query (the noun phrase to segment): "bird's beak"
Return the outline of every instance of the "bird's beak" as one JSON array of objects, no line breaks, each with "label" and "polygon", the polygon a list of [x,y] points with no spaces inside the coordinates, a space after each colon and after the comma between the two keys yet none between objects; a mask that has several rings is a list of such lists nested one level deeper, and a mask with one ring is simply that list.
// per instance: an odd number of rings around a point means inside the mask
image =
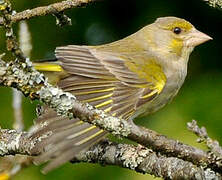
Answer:
[{"label": "bird's beak", "polygon": [[205,42],[214,39],[209,36],[195,29],[193,30],[189,33],[189,39],[187,39],[186,44],[188,46],[194,47],[201,44]]}]

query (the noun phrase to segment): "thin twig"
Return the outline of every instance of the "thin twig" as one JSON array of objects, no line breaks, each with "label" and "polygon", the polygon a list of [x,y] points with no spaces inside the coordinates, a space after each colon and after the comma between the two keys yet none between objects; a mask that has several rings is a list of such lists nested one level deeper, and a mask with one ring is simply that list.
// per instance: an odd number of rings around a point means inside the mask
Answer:
[{"label": "thin twig", "polygon": [[7,50],[12,52],[19,61],[24,62],[25,62],[25,58],[26,59],[23,53],[19,47],[19,46],[13,31],[12,24],[11,16],[13,13],[11,6],[11,4],[9,0],[3,0],[1,4],[0,5],[0,17],[2,17],[4,23],[3,23],[6,33],[6,38]]},{"label": "thin twig", "polygon": [[218,141],[214,140],[213,140],[209,137],[205,127],[201,127],[201,128],[198,126],[196,121],[194,120],[191,122],[187,123],[187,126],[189,130],[196,134],[199,138],[197,141],[200,143],[201,142],[205,142],[210,151],[220,158],[221,160],[222,158],[222,147],[220,146]]},{"label": "thin twig", "polygon": [[55,13],[52,15],[56,17],[56,25],[62,26],[67,25],[72,25],[71,19],[66,15],[65,16],[64,12],[57,12],[59,13]]},{"label": "thin twig", "polygon": [[[11,21],[11,23],[14,23],[19,21],[28,19],[39,16],[43,16],[51,14],[56,14],[64,11],[70,9],[86,5],[87,3],[95,1],[96,0],[67,0],[65,1],[60,2],[52,4],[51,4],[47,6],[38,7],[33,9],[29,9],[15,14],[10,17]],[[0,25],[4,25],[4,19],[0,20]],[[68,22],[69,24],[69,20],[65,18]],[[62,18],[63,18],[64,21],[64,15]]]}]

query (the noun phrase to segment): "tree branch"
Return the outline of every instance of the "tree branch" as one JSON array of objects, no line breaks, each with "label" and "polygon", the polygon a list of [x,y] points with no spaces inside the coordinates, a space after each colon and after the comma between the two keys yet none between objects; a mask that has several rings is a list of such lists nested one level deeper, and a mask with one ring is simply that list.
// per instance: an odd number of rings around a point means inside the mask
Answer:
[{"label": "tree branch", "polygon": [[56,110],[59,115],[65,115],[71,118],[75,115],[77,117],[84,121],[88,122],[108,131],[115,135],[125,137],[136,142],[141,144],[163,154],[170,156],[178,157],[185,160],[192,162],[197,165],[203,165],[213,169],[214,170],[221,173],[222,171],[222,166],[221,159],[213,154],[209,154],[202,150],[183,144],[178,141],[170,139],[151,130],[139,127],[124,120],[116,117],[113,117],[105,113],[101,110],[99,110],[90,105],[79,102],[72,94],[65,92],[58,88],[53,87],[48,83],[43,74],[40,73],[30,66],[27,65],[31,62],[27,62],[27,64],[21,63],[20,64],[12,62],[8,63],[1,61],[0,64],[0,85],[14,87],[21,91],[32,99],[39,99],[43,102]]},{"label": "tree branch", "polygon": [[192,164],[192,163],[176,158],[172,157],[166,157],[156,153],[149,149],[145,148],[141,146],[136,146],[125,144],[119,144],[107,141],[103,141],[89,149],[86,153],[79,154],[73,162],[76,160],[88,162],[93,163],[98,163],[107,165],[118,165],[121,167],[133,170],[145,174],[147,173],[155,176],[156,177],[161,177],[165,179],[219,179],[222,177],[209,169],[205,170]]},{"label": "tree branch", "polygon": [[[23,20],[30,19],[34,17],[41,16],[46,16],[44,15],[63,13],[63,11],[74,8],[86,5],[87,3],[95,1],[96,0],[67,0],[65,1],[60,2],[52,4],[51,4],[47,6],[38,7],[30,10],[30,9],[20,12],[10,16],[11,23],[14,23]],[[0,25],[4,25],[4,19],[0,19]],[[68,22],[64,24],[69,24],[70,22],[68,21],[70,20],[65,17],[65,21]],[[64,20],[64,16],[60,17]]]},{"label": "tree branch", "polygon": [[[190,179],[221,179],[222,177],[220,175],[209,169],[203,169],[189,162],[184,161],[180,159],[172,157],[165,157],[159,154],[158,155],[151,150],[141,146],[136,146],[125,144],[119,144],[105,140],[105,141],[100,142],[89,149],[88,151],[77,154],[72,161],[72,163],[82,162],[97,163],[104,165],[117,165],[129,169],[134,170],[140,173],[148,173],[158,177],[174,179],[179,179],[183,178]],[[35,156],[42,152],[31,151],[37,141],[41,141],[41,137],[33,139],[29,138],[28,133],[26,132],[18,132],[14,130],[0,129],[0,156],[19,154]]]},{"label": "tree branch", "polygon": [[26,132],[19,132],[15,130],[0,129],[0,156],[10,155],[21,154],[28,155],[32,155],[30,150],[34,147],[34,141],[30,141],[30,139],[26,137],[28,137]]},{"label": "tree branch", "polygon": [[197,140],[200,144],[201,142],[205,142],[205,143],[210,151],[220,158],[221,160],[222,158],[222,147],[220,146],[218,141],[214,140],[211,139],[208,135],[205,127],[198,127],[197,123],[194,119],[192,122],[187,124],[189,130],[197,135],[200,138]]}]

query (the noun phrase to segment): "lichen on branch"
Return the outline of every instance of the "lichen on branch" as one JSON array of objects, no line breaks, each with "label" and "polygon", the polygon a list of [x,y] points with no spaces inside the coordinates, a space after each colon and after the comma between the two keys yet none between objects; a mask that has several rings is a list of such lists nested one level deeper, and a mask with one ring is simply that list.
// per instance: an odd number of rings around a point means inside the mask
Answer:
[{"label": "lichen on branch", "polygon": [[[75,156],[71,162],[74,163],[83,162],[94,163],[98,163],[102,165],[117,165],[121,167],[136,171],[143,174],[150,174],[156,177],[161,177],[167,179],[184,179],[185,176],[187,180],[188,179],[199,179],[218,180],[222,178],[220,175],[208,168],[204,169],[195,165],[191,163],[174,157],[166,157],[162,155],[158,154],[147,148],[143,147],[139,145],[137,146],[126,144],[119,144],[105,140],[96,144],[86,151],[83,151]],[[32,139],[27,132],[17,132],[16,130],[0,129],[0,156],[19,154],[34,156],[40,155],[41,151],[32,151],[38,141],[41,141],[41,137],[37,137]]]},{"label": "lichen on branch", "polygon": [[[69,18],[61,13],[62,13],[66,10],[78,7],[83,6],[91,2],[96,1],[94,0],[65,0],[67,1],[63,1],[48,5],[49,6],[43,6],[32,9],[28,9],[24,11],[16,13],[10,16],[11,22],[12,23],[18,22],[22,20],[27,20],[34,17],[41,16],[45,16],[50,14],[54,15],[59,19],[62,21],[57,23],[61,25],[65,24],[69,24],[71,23]],[[4,25],[4,19],[0,19],[0,25]],[[4,9],[4,2],[2,6],[0,4],[0,10],[3,9]]]},{"label": "lichen on branch", "polygon": [[222,10],[222,0],[203,0],[206,2],[212,7],[217,8],[221,8]]}]

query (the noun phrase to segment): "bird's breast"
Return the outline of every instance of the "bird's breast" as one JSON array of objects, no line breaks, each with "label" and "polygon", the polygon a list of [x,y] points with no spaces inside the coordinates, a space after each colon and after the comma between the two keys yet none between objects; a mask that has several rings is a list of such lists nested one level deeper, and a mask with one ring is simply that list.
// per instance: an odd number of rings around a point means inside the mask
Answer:
[{"label": "bird's breast", "polygon": [[185,79],[187,72],[187,65],[184,63],[180,63],[182,64],[173,65],[168,69],[164,73],[166,77],[166,81],[165,85],[163,89],[152,101],[148,102],[141,107],[135,114],[134,117],[136,117],[140,115],[145,115],[150,114],[157,111],[158,110],[168,103],[175,97],[182,85]]}]

